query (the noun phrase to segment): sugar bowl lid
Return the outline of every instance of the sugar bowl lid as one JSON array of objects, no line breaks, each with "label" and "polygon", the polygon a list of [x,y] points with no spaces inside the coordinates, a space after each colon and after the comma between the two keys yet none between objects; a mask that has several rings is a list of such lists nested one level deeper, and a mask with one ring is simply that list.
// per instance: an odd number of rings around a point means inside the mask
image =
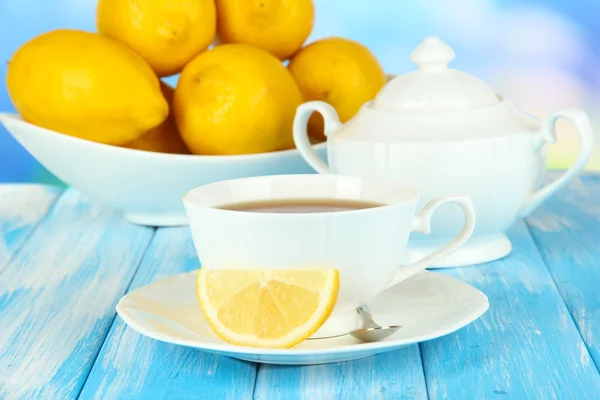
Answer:
[{"label": "sugar bowl lid", "polygon": [[428,37],[414,49],[410,59],[419,66],[418,70],[394,78],[381,90],[371,104],[372,108],[390,111],[421,113],[467,110],[496,104],[500,101],[494,90],[485,83],[477,78],[464,72],[448,68],[448,63],[456,57],[451,47],[436,37]]}]

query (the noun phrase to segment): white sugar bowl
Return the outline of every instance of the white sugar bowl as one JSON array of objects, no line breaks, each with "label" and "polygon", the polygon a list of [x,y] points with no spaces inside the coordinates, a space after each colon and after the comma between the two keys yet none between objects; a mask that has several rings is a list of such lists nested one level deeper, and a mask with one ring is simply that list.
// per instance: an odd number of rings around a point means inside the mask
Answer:
[{"label": "white sugar bowl", "polygon": [[[437,38],[431,37],[424,40],[412,53],[411,60],[419,66],[418,70],[392,79],[378,94],[374,100],[364,104],[355,117],[342,125],[334,108],[321,101],[307,102],[298,108],[294,125],[294,137],[298,150],[310,165],[320,173],[392,179],[419,188],[421,194],[419,207],[439,195],[467,195],[471,197],[477,214],[477,225],[471,240],[437,267],[461,266],[491,261],[509,255],[512,246],[505,233],[517,219],[527,215],[581,171],[590,158],[593,147],[593,134],[587,114],[577,109],[558,111],[542,121],[517,109],[513,104],[498,95],[482,81],[464,72],[448,68],[447,64],[455,57],[453,50]],[[554,126],[559,117],[570,120],[576,126],[580,139],[580,152],[575,164],[554,182],[542,187],[546,161],[547,144],[556,142]],[[459,209],[449,206],[433,216],[430,236],[416,235],[409,245],[411,259],[419,259],[459,233],[464,217]],[[324,116],[329,166],[311,148],[306,129],[309,117],[316,111]]]}]

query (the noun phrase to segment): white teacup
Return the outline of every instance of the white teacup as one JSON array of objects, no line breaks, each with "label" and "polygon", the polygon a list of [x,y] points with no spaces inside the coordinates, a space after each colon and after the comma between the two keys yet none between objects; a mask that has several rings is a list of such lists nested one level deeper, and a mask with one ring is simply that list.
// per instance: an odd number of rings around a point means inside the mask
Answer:
[{"label": "white teacup", "polygon": [[[474,229],[475,215],[470,198],[458,196],[444,196],[433,199],[415,216],[416,207],[419,196],[418,190],[394,182],[333,175],[280,175],[238,179],[218,182],[192,189],[183,199],[195,247],[204,268],[325,269],[338,269],[340,276],[340,288],[337,303],[331,317],[313,337],[319,337],[340,334],[359,327],[360,321],[355,310],[358,306],[371,300],[386,289],[438,262],[458,248],[469,239]],[[407,258],[407,242],[411,232],[429,233],[431,215],[438,207],[447,203],[453,203],[463,209],[465,221],[461,232],[445,246],[417,262],[403,266]],[[273,213],[228,211],[218,207],[245,202],[286,199],[337,199],[380,203],[379,207],[346,211],[310,213]]]}]

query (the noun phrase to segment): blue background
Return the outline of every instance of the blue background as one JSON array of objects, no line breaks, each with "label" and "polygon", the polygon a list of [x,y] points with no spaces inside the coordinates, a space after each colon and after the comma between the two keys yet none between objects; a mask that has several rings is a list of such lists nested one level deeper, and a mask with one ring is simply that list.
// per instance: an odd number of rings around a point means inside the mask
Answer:
[{"label": "blue background", "polygon": [[[600,129],[600,42],[600,1],[580,0],[563,1],[555,0],[469,0],[437,1],[429,0],[402,2],[396,0],[354,1],[316,0],[317,17],[314,31],[308,41],[327,36],[345,36],[359,41],[371,48],[388,72],[405,73],[415,68],[409,60],[410,51],[425,37],[435,35],[452,45],[457,55],[452,67],[464,70],[485,80],[500,93],[527,111],[542,118],[559,108],[580,107],[589,112],[597,133]],[[6,76],[6,62],[22,43],[43,32],[59,28],[72,28],[95,31],[95,0],[0,0],[0,75]],[[56,182],[55,178],[34,160],[4,129],[0,127],[0,181],[23,181]],[[564,168],[574,160],[577,149],[577,139],[569,123],[561,122],[558,127],[559,144],[551,147],[549,167]],[[4,84],[0,88],[0,111],[14,111]],[[600,156],[597,149],[588,168],[600,170]]]}]

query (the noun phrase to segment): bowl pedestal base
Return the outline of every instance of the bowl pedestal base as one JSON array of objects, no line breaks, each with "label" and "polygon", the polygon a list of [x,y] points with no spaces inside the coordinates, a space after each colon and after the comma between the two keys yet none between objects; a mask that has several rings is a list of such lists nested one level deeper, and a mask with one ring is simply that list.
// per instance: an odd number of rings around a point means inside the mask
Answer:
[{"label": "bowl pedestal base", "polygon": [[[510,254],[512,247],[511,243],[505,234],[499,234],[472,239],[438,264],[432,265],[428,268],[446,268],[467,266],[489,262],[500,259]],[[426,247],[419,244],[409,244],[408,251],[409,263],[417,261],[436,250],[441,246]]]},{"label": "bowl pedestal base", "polygon": [[128,222],[137,225],[159,227],[188,226],[188,219],[183,211],[181,212],[126,212],[124,216]]}]

